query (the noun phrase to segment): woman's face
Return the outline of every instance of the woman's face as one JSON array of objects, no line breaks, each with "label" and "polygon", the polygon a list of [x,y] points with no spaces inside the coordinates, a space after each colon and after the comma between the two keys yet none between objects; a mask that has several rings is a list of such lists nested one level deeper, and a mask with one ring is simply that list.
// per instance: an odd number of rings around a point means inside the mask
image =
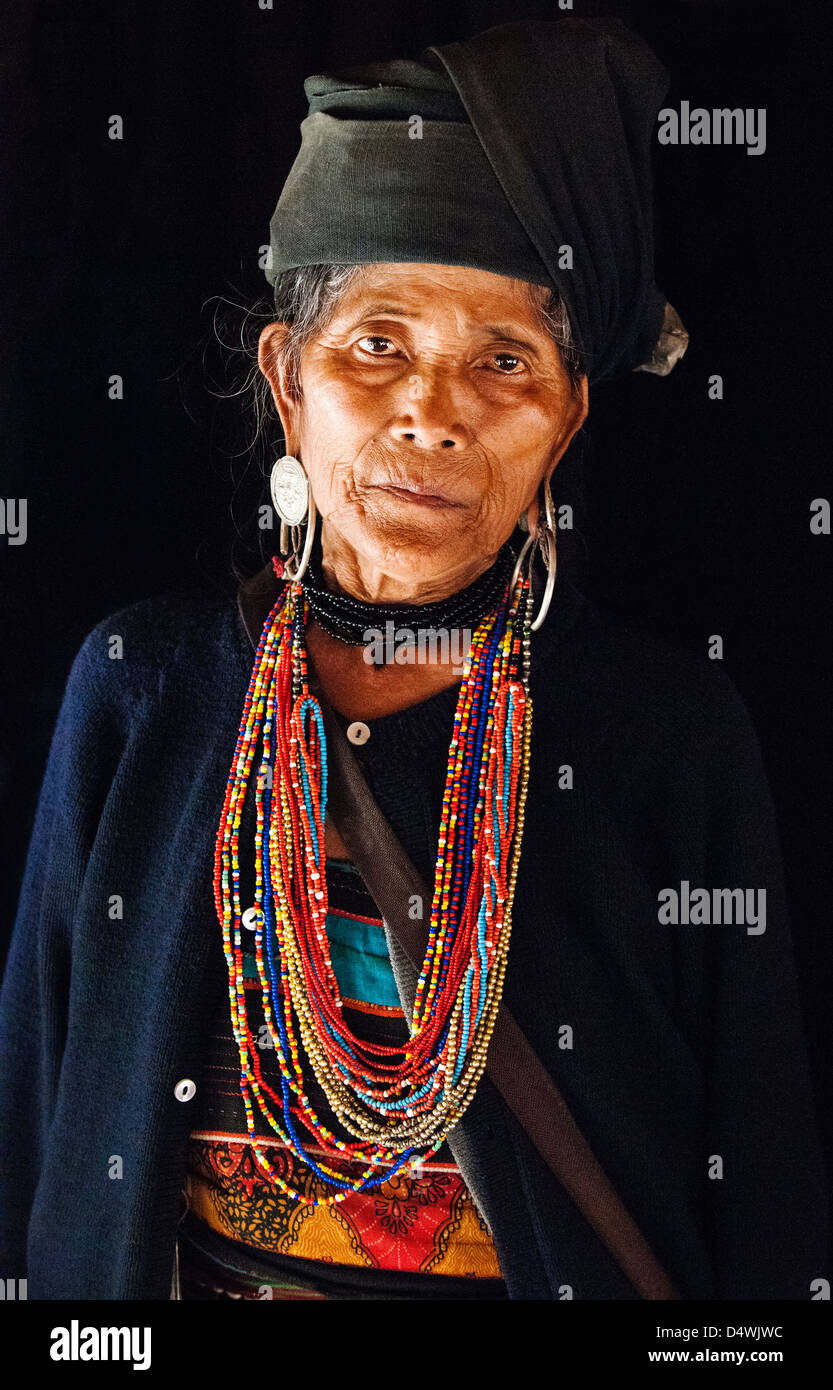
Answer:
[{"label": "woman's face", "polygon": [[293,399],[275,353],[288,329],[282,323],[269,324],[260,337],[260,366],[270,380],[290,453],[303,460],[322,521],[322,550],[374,578],[372,586],[380,592],[416,588],[428,595],[469,582],[490,564],[526,509],[535,520],[534,500],[541,479],[549,475],[587,414],[586,379],[581,402],[573,398],[556,346],[540,326],[524,284],[492,273],[468,268],[409,263],[370,265],[345,291],[329,324],[303,349],[300,371],[301,399]]}]

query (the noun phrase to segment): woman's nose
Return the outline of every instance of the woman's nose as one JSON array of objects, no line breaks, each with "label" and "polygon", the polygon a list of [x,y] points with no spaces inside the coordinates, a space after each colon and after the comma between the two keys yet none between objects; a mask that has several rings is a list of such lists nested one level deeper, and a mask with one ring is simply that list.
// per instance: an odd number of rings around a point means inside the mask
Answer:
[{"label": "woman's nose", "polygon": [[405,441],[423,449],[465,449],[471,442],[471,433],[461,418],[459,397],[442,371],[420,371],[412,374],[406,384],[400,409],[392,421],[389,432],[392,438]]}]

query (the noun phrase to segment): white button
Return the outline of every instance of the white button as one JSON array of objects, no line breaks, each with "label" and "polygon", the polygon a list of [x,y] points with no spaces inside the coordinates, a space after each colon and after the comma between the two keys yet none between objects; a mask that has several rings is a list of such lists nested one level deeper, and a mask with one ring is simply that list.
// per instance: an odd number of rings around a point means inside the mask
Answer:
[{"label": "white button", "polygon": [[251,931],[256,931],[261,922],[261,911],[256,907],[251,907],[244,912],[241,919],[243,927]]},{"label": "white button", "polygon": [[366,743],[370,736],[370,729],[366,724],[360,721],[355,721],[348,726],[346,733],[348,740],[354,744],[359,745]]},{"label": "white button", "polygon": [[175,1085],[175,1095],[177,1099],[182,1102],[186,1102],[193,1098],[196,1092],[196,1084],[190,1079],[182,1079]]}]

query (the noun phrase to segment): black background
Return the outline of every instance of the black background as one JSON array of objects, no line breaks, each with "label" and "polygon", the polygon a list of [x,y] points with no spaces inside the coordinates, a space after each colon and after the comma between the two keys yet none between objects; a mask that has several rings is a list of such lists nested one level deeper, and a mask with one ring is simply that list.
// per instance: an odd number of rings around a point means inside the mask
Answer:
[{"label": "black background", "polygon": [[[0,634],[0,811],[4,857],[0,907],[5,935],[11,926],[37,794],[68,668],[84,636],[100,618],[133,601],[179,584],[234,586],[234,565],[251,572],[261,564],[253,521],[270,447],[250,458],[244,401],[217,393],[234,388],[213,328],[217,308],[259,300],[269,288],[257,262],[274,204],[297,149],[304,77],[331,64],[403,56],[509,19],[558,17],[557,3],[345,0],[276,0],[269,11],[253,0],[133,0],[127,3],[18,2],[1,38],[6,214],[2,268],[2,496],[28,499],[28,540],[13,547],[0,535],[3,619]],[[673,73],[666,105],[767,108],[767,148],[759,157],[740,147],[657,147],[657,279],[692,334],[687,356],[665,381],[644,374],[593,389],[587,426],[554,476],[555,499],[574,503],[577,530],[559,535],[559,562],[591,598],[702,654],[713,632],[725,639],[724,665],[747,703],[760,737],[778,812],[810,1051],[830,1154],[831,843],[830,766],[830,537],[810,534],[810,503],[830,495],[828,226],[829,44],[823,5],[705,0],[587,4],[576,1],[574,15],[618,14],[632,21]],[[124,377],[124,400],[108,400],[108,377]],[[723,376],[725,399],[708,399],[708,377]],[[108,139],[108,117],[123,116],[124,140]]]}]

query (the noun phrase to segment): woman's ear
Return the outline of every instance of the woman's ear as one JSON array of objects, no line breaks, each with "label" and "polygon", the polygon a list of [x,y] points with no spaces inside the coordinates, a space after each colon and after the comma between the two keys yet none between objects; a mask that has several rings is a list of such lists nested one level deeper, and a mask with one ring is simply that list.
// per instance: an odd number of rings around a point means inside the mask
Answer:
[{"label": "woman's ear", "polygon": [[297,451],[298,401],[291,387],[289,369],[281,351],[291,326],[284,322],[277,321],[269,324],[261,331],[258,342],[258,366],[269,383],[272,395],[281,423],[287,449],[291,455]]},{"label": "woman's ear", "polygon": [[566,412],[565,425],[562,437],[563,441],[558,458],[562,455],[566,450],[573,437],[582,426],[587,416],[589,408],[589,392],[588,379],[586,375],[582,375],[579,379],[579,398],[571,392],[570,399],[570,406]]},{"label": "woman's ear", "polygon": [[[556,468],[572,440],[585,421],[589,408],[589,397],[588,380],[585,374],[580,379],[580,394],[578,398],[571,393],[561,430],[552,455],[538,489],[540,491],[541,483],[549,483]],[[538,491],[527,509],[527,521],[530,531],[534,530],[537,523],[538,513]]]},{"label": "woman's ear", "polygon": [[550,478],[554,469],[566,451],[575,435],[582,426],[588,414],[589,404],[589,392],[587,375],[582,375],[579,379],[579,394],[570,391],[564,406],[561,426],[553,448],[553,452],[545,476]]}]

